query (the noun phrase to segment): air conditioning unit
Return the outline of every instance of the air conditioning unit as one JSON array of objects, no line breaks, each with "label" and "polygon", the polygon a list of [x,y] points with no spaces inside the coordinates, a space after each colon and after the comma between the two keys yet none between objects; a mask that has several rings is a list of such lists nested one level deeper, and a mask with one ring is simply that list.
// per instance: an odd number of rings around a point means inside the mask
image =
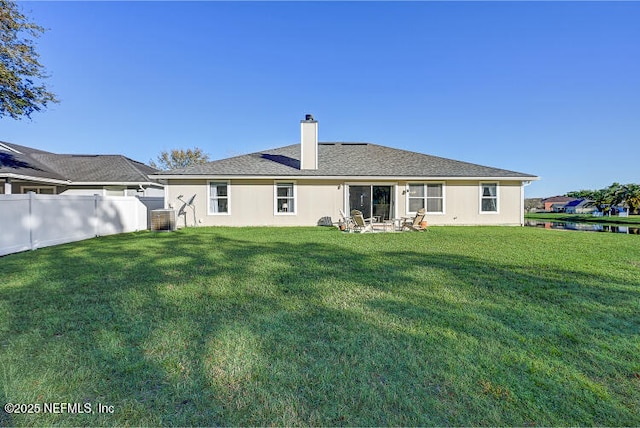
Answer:
[{"label": "air conditioning unit", "polygon": [[171,209],[159,209],[151,211],[151,231],[172,231],[176,230],[176,214],[175,210]]}]

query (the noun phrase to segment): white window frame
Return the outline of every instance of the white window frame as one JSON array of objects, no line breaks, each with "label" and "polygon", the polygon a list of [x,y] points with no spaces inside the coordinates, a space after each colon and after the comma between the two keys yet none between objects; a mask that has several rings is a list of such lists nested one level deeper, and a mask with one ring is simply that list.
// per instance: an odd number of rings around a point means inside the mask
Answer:
[{"label": "white window frame", "polygon": [[[409,215],[414,215],[417,213],[414,211],[410,211],[410,185],[422,185],[424,189],[424,196],[422,197],[412,198],[417,199],[422,198],[424,202],[424,206],[426,214],[433,215],[444,215],[446,210],[446,182],[436,181],[421,181],[419,182],[407,182],[406,187],[406,213]],[[429,199],[427,189],[427,185],[432,185],[434,184],[441,185],[442,193],[441,200],[442,198],[442,211],[427,211],[427,200]]]},{"label": "white window frame", "polygon": [[45,189],[48,190],[54,190],[51,194],[55,195],[56,193],[56,186],[48,186],[28,185],[24,185],[26,186],[21,186],[21,191],[25,194],[31,192],[33,192],[37,194],[41,194],[41,190]]},{"label": "white window frame", "polygon": [[[298,209],[297,186],[297,182],[294,180],[278,180],[274,182],[273,192],[274,196],[274,215],[276,216],[297,215]],[[278,212],[278,199],[280,199],[278,196],[278,186],[284,184],[288,184],[292,185],[293,196],[291,197],[294,206],[292,211],[282,212]]]},{"label": "white window frame", "polygon": [[[230,180],[207,180],[207,215],[219,216],[230,215],[231,213],[231,189]],[[227,212],[213,212],[212,207],[211,185],[215,183],[216,184],[226,184],[227,188],[227,194],[226,198],[227,200]]]},{"label": "white window frame", "polygon": [[126,186],[103,186],[103,195],[106,196],[127,196],[126,193]]},{"label": "white window frame", "polygon": [[[484,215],[485,214],[491,215],[494,214],[499,214],[500,208],[499,199],[500,201],[500,186],[499,182],[495,181],[488,181],[486,182],[480,182],[479,187],[479,213]],[[496,203],[496,211],[483,211],[483,199],[485,198],[483,195],[483,189],[485,185],[495,185],[496,189],[496,193],[495,197]]]}]

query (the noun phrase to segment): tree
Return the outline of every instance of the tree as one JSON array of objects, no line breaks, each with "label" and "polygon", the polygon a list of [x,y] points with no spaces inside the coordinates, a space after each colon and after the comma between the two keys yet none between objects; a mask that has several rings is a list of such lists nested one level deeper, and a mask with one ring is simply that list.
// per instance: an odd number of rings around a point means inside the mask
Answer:
[{"label": "tree", "polygon": [[616,182],[614,182],[606,188],[597,190],[584,190],[569,192],[565,195],[568,196],[583,199],[591,199],[601,212],[608,212],[612,207],[622,204],[626,204],[629,208],[629,212],[634,212],[640,209],[640,185],[633,183],[622,185]]},{"label": "tree", "polygon": [[524,200],[524,207],[527,212],[530,212],[544,209],[544,205],[542,202],[542,198],[528,198]]},{"label": "tree", "polygon": [[150,160],[149,165],[153,167],[164,170],[169,170],[188,167],[187,166],[203,164],[209,161],[209,156],[203,152],[200,148],[196,147],[193,149],[187,149],[186,151],[182,149],[173,149],[169,151],[162,151],[160,155],[157,158],[157,162]]},{"label": "tree", "polygon": [[625,202],[626,196],[626,190],[624,186],[616,182],[615,182],[606,189],[608,198],[608,202],[612,207],[621,204]]},{"label": "tree", "polygon": [[625,200],[628,207],[631,213],[636,212],[640,209],[640,185],[631,183],[624,185],[625,191]]},{"label": "tree", "polygon": [[593,194],[594,196],[595,191],[591,190],[581,190],[577,191],[573,191],[569,192],[564,196],[580,199],[593,199]]},{"label": "tree", "polygon": [[20,119],[24,116],[29,117],[35,111],[39,111],[50,103],[58,102],[54,94],[48,91],[45,86],[36,80],[48,78],[43,67],[39,62],[39,54],[36,52],[32,38],[37,38],[44,32],[43,28],[29,21],[18,9],[16,3],[10,0],[0,0],[0,118],[8,116],[14,119]]},{"label": "tree", "polygon": [[607,189],[601,189],[597,190],[584,190],[569,192],[565,196],[581,199],[587,199],[592,200],[594,204],[600,212],[605,212],[608,206],[610,198]]},{"label": "tree", "polygon": [[600,189],[593,192],[591,199],[593,199],[595,205],[598,209],[598,211],[605,213],[609,211],[610,207],[610,202],[611,198],[606,189]]}]

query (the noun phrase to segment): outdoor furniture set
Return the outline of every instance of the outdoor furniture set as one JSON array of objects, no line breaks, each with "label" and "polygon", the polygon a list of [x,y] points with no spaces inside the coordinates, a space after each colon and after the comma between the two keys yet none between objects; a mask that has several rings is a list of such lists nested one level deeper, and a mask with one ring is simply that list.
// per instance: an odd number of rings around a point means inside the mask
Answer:
[{"label": "outdoor furniture set", "polygon": [[427,231],[427,223],[425,219],[425,210],[420,208],[414,217],[403,217],[395,219],[384,220],[376,216],[369,218],[364,218],[363,213],[358,210],[352,210],[350,216],[346,216],[344,212],[340,209],[341,219],[338,223],[339,228],[346,232],[358,232],[362,233],[369,232],[387,232],[410,231]]}]

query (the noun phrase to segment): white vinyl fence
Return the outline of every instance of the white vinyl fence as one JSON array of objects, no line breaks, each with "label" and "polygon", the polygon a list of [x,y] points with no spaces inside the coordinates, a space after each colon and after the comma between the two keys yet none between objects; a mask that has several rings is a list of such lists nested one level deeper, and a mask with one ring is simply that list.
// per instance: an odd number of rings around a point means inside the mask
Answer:
[{"label": "white vinyl fence", "polygon": [[0,195],[0,256],[17,252],[82,240],[100,236],[143,230],[149,228],[149,210],[163,207],[162,198],[110,197],[104,196],[44,195],[29,193],[21,194]]}]

